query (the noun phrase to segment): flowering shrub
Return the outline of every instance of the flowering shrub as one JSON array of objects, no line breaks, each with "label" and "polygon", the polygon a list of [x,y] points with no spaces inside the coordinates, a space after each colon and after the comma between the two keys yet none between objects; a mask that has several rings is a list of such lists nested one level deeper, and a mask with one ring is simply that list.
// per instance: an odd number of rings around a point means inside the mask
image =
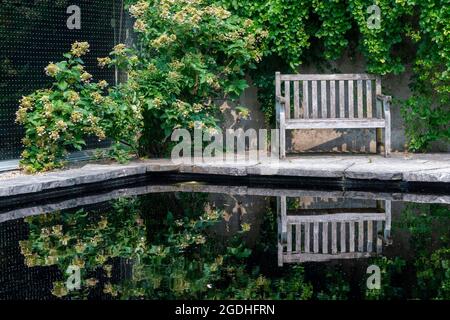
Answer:
[{"label": "flowering shrub", "polygon": [[216,127],[220,111],[216,101],[222,99],[233,99],[239,96],[248,85],[244,77],[247,68],[252,67],[254,62],[259,61],[262,54],[258,44],[265,34],[254,26],[252,21],[233,16],[228,11],[217,5],[210,5],[204,0],[142,0],[130,2],[129,12],[136,19],[134,28],[138,35],[138,50],[132,50],[123,46],[115,48],[110,57],[99,59],[99,65],[116,65],[128,69],[129,77],[127,85],[128,96],[133,96],[142,108],[145,126],[141,139],[141,151],[146,154],[163,154],[168,148],[167,139],[175,128],[193,128],[196,123],[205,128],[211,129]]},{"label": "flowering shrub", "polygon": [[110,137],[118,147],[118,141],[126,141],[128,146],[135,146],[136,134],[140,125],[140,114],[138,110],[129,108],[121,104],[117,93],[110,95],[105,91],[109,84],[104,80],[93,82],[92,75],[85,70],[81,57],[89,52],[89,44],[85,42],[75,42],[72,46],[71,51],[63,56],[67,59],[56,63],[50,63],[45,69],[46,74],[55,79],[50,89],[42,89],[22,98],[16,116],[16,121],[25,127],[25,137],[23,141],[25,148],[22,154],[21,166],[28,172],[43,171],[50,170],[63,165],[65,156],[70,148],[80,149],[86,144],[85,137],[95,135],[100,141]]}]

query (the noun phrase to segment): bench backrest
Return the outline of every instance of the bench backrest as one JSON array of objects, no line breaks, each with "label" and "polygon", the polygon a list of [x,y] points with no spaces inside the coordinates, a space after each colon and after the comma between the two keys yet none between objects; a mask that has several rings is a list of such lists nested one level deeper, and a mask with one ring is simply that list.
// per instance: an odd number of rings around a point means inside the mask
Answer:
[{"label": "bench backrest", "polygon": [[366,214],[339,214],[308,216],[287,216],[287,240],[286,251],[288,254],[293,252],[300,253],[313,253],[330,254],[363,252],[370,253],[375,252],[380,253],[381,249],[381,239],[379,235],[385,228],[386,217],[384,213],[376,213]]},{"label": "bench backrest", "polygon": [[366,118],[383,118],[381,103],[377,103],[376,95],[381,94],[381,80],[378,76],[367,74],[284,74],[276,73],[276,96],[280,96],[285,98],[285,109],[286,119],[303,119]]}]

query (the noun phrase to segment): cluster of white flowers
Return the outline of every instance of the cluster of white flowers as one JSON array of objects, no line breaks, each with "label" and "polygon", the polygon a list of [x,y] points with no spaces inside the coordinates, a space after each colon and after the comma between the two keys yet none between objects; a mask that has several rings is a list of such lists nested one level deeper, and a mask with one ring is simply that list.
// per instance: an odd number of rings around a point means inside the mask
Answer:
[{"label": "cluster of white flowers", "polygon": [[146,12],[149,7],[149,3],[146,1],[140,1],[135,4],[131,6],[130,5],[129,11],[132,17],[137,18],[139,18],[143,16]]}]

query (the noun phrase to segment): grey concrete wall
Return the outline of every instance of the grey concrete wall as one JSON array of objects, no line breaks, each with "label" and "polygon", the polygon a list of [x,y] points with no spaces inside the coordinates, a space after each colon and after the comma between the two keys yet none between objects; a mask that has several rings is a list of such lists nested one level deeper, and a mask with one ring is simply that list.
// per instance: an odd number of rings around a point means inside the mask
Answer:
[{"label": "grey concrete wall", "polygon": [[[292,153],[305,151],[312,152],[368,152],[375,153],[376,149],[375,136],[375,129],[360,129],[333,130],[300,130],[290,131],[287,135],[287,149]],[[351,57],[345,54],[344,57],[332,63],[329,68],[323,68],[323,66],[309,65],[304,65],[299,69],[299,73],[365,73],[366,65],[363,56]],[[410,79],[412,74],[411,70],[411,66],[407,66],[407,70],[403,73],[399,75],[388,75],[382,77],[382,93],[388,95],[392,95],[394,99],[404,100],[410,96],[411,92],[409,88]],[[244,129],[250,127],[257,129],[264,127],[264,116],[261,111],[257,98],[257,89],[253,85],[243,93],[240,103],[251,110],[251,120],[241,121],[241,125]],[[404,122],[400,113],[400,105],[394,101],[391,112],[392,116],[392,151],[404,151],[406,142],[404,126]],[[430,152],[450,152],[450,145],[443,143],[433,143]]]}]

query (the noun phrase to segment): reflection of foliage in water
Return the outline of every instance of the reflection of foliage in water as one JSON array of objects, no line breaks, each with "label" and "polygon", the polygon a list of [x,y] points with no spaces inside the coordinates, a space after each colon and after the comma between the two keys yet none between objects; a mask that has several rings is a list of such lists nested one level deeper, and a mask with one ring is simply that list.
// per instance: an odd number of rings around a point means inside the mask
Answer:
[{"label": "reflection of foliage in water", "polygon": [[[306,267],[307,271],[306,280],[314,283],[314,298],[328,300],[338,300],[349,299],[351,295],[369,300],[418,299],[450,299],[450,231],[449,227],[450,211],[448,206],[433,204],[408,204],[402,213],[399,223],[394,225],[395,233],[405,231],[410,235],[410,244],[413,257],[409,258],[397,257],[377,257],[371,258],[361,264],[360,276],[355,268],[350,272],[346,272],[341,264],[316,264]],[[365,274],[365,268],[373,264],[381,268],[381,290],[373,290],[367,289],[366,280],[369,275]],[[353,289],[351,282],[356,275],[360,279]],[[360,292],[351,292],[356,290]]]},{"label": "reflection of foliage in water", "polygon": [[[276,215],[270,206],[263,218],[259,239],[252,251],[245,243],[246,231],[240,231],[233,238],[221,239],[211,228],[223,218],[223,213],[208,202],[207,194],[172,194],[149,195],[136,199],[124,199],[113,202],[112,209],[95,212],[80,211],[38,216],[26,219],[30,226],[30,238],[20,244],[28,266],[55,265],[64,273],[68,266],[74,264],[82,267],[82,290],[67,292],[64,281],[55,283],[53,294],[61,297],[67,295],[73,298],[86,298],[94,289],[120,299],[308,299],[341,300],[353,298],[376,299],[400,299],[409,298],[432,299],[448,299],[450,295],[450,257],[448,221],[450,217],[448,207],[436,205],[407,205],[394,229],[408,231],[414,256],[410,258],[375,257],[357,265],[345,264],[288,265],[279,270],[276,266],[277,223]],[[365,268],[371,264],[377,264],[381,270],[381,290],[367,290]],[[117,258],[127,259],[133,271],[118,279],[114,276]]]},{"label": "reflection of foliage in water", "polygon": [[[450,270],[449,266],[450,256],[450,231],[448,226],[450,221],[450,211],[447,206],[432,204],[407,204],[396,227],[400,230],[407,231],[410,236],[410,245],[414,256],[412,261],[406,261],[400,257],[390,258],[383,257],[373,259],[371,263],[378,265],[382,272],[382,283],[381,290],[366,290],[366,299],[395,299],[404,298],[427,299],[450,299]],[[412,269],[415,274],[415,279],[406,279],[406,281],[416,281],[411,286],[413,290],[409,293],[395,285],[394,279],[404,277],[409,272],[405,272],[406,267]]]},{"label": "reflection of foliage in water", "polygon": [[[230,295],[233,297],[241,299],[275,299],[304,300],[312,298],[313,289],[312,285],[305,280],[305,276],[304,267],[299,265],[284,266],[282,270],[278,268],[276,259],[277,255],[277,228],[278,230],[276,211],[274,211],[275,203],[271,203],[266,209],[258,237],[257,243],[252,253],[251,261],[246,261],[247,266],[246,268],[252,270],[252,274],[246,274],[246,277],[241,278],[241,283],[247,283],[248,289],[243,293],[248,293],[255,283],[260,283],[264,279],[265,284],[264,289],[264,294],[249,294]],[[258,274],[262,274],[267,275],[263,278],[256,278]],[[275,200],[275,197],[268,200]],[[273,273],[276,269],[276,274]]]},{"label": "reflection of foliage in water", "polygon": [[[140,211],[136,200],[118,200],[112,205],[112,210],[94,215],[82,210],[75,212],[67,212],[41,215],[27,218],[30,230],[29,239],[20,243],[21,249],[28,267],[57,265],[64,274],[69,266],[80,266],[83,289],[85,293],[99,281],[91,276],[99,269],[103,269],[107,277],[111,278],[111,259],[119,257],[133,259],[140,255],[146,249],[145,236],[145,228],[140,217]],[[53,294],[60,297],[68,294],[64,281],[54,284]],[[105,286],[105,291],[112,291],[109,282]]]},{"label": "reflection of foliage in water", "polygon": [[370,260],[370,264],[376,265],[380,268],[381,274],[381,289],[368,289],[365,282],[362,284],[365,289],[365,299],[370,300],[377,300],[398,299],[405,295],[403,289],[395,284],[394,278],[400,274],[404,270],[406,263],[404,259],[397,257],[392,258],[382,257],[378,257]]},{"label": "reflection of foliage in water", "polygon": [[417,256],[413,264],[416,269],[417,283],[414,294],[416,297],[424,299],[450,299],[450,230],[449,226],[450,220],[450,210],[448,206],[433,204],[411,204],[406,206],[402,216],[401,226],[408,229],[411,235],[410,243]]},{"label": "reflection of foliage in water", "polygon": [[[304,299],[311,297],[311,286],[304,282],[303,268],[298,266],[289,268],[289,272],[278,278],[269,277],[257,266],[250,263],[252,252],[245,244],[243,237],[246,231],[241,231],[233,238],[221,243],[211,237],[211,227],[221,219],[221,212],[207,207],[206,197],[182,194],[175,200],[173,196],[165,195],[165,202],[155,196],[114,202],[112,210],[95,215],[82,211],[40,216],[26,219],[30,226],[30,239],[20,244],[28,266],[47,265],[57,265],[63,273],[72,264],[82,267],[82,291],[67,292],[64,282],[55,283],[53,293],[61,297],[67,295],[74,298],[86,298],[91,290],[101,285],[104,293],[124,299]],[[130,276],[118,282],[111,281],[112,259],[119,257],[131,260],[132,272]],[[92,276],[100,269],[105,274],[107,279],[105,284]],[[161,212],[162,203],[169,204],[170,211]],[[197,211],[201,203],[203,206],[202,211]]]},{"label": "reflection of foliage in water", "polygon": [[322,300],[347,300],[349,297],[350,285],[344,276],[343,271],[335,266],[331,267],[327,267],[318,274],[323,273],[321,278],[325,285],[321,290],[316,289],[315,292],[317,299]]},{"label": "reflection of foliage in water", "polygon": [[448,206],[433,204],[408,204],[405,208],[402,214],[402,218],[398,227],[408,230],[411,235],[411,243],[415,249],[421,252],[434,249],[437,247],[448,245],[450,244],[450,234],[448,224],[450,221],[450,212]]},{"label": "reflection of foliage in water", "polygon": [[444,249],[439,249],[432,253],[429,258],[422,258],[418,260],[416,265],[418,268],[417,276],[418,282],[418,286],[421,292],[426,292],[427,294],[430,290],[433,294],[432,298],[450,300],[450,248],[442,248]]}]

